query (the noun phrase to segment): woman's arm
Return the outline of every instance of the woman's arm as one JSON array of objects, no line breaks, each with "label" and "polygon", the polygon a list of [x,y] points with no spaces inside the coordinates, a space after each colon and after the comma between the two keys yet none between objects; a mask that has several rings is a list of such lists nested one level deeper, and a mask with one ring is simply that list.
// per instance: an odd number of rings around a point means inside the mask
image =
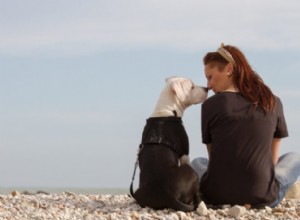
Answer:
[{"label": "woman's arm", "polygon": [[272,145],[272,154],[273,164],[276,165],[278,161],[279,155],[279,150],[281,139],[279,138],[273,138]]},{"label": "woman's arm", "polygon": [[207,148],[208,155],[208,159],[210,159],[211,149],[211,144],[206,144]]}]

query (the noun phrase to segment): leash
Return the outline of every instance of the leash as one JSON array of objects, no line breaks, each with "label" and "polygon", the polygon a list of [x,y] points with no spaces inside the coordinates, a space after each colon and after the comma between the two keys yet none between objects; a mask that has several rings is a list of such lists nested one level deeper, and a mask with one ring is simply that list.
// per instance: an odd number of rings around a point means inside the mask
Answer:
[{"label": "leash", "polygon": [[175,118],[176,116],[177,118],[177,114],[176,110],[171,111],[173,112]]},{"label": "leash", "polygon": [[140,144],[139,149],[137,155],[137,157],[134,168],[132,179],[130,186],[130,193],[133,198],[134,198],[133,193],[134,195],[133,189],[133,185],[135,176],[136,170],[139,164],[138,160],[139,158],[140,153],[144,146],[143,144]]}]

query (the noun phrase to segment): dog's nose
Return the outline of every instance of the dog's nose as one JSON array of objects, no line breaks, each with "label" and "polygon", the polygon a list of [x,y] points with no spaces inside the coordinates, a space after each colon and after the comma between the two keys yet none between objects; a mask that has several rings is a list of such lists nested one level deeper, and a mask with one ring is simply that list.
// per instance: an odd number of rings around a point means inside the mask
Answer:
[{"label": "dog's nose", "polygon": [[207,93],[209,90],[209,88],[207,87],[203,87],[203,88]]}]

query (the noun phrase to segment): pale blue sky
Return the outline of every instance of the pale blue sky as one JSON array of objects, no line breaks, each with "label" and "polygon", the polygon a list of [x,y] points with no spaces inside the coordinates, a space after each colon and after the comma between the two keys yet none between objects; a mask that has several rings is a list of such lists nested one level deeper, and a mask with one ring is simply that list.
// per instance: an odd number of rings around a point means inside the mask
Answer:
[{"label": "pale blue sky", "polygon": [[[166,77],[174,75],[185,76],[194,80],[197,84],[206,85],[203,69],[202,59],[206,52],[216,50],[221,42],[237,46],[244,52],[252,66],[272,89],[282,100],[289,129],[290,137],[282,141],[281,153],[299,151],[300,135],[300,91],[299,87],[300,51],[300,2],[296,0],[239,1],[237,0],[221,1],[146,0],[142,1],[66,0],[25,0],[0,0],[0,174],[0,187],[109,187],[127,188],[130,183],[137,150],[146,118],[151,114]],[[200,116],[201,105],[191,107],[186,111],[183,120],[190,139],[190,157],[206,156],[205,146],[201,143]]]}]

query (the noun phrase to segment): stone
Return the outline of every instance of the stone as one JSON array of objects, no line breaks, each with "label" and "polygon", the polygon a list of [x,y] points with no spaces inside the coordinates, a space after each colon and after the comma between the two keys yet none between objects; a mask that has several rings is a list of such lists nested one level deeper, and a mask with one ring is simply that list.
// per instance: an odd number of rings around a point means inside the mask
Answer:
[{"label": "stone", "polygon": [[11,194],[12,196],[16,196],[21,194],[17,191],[12,191]]},{"label": "stone", "polygon": [[245,204],[244,207],[248,210],[252,209],[251,208],[251,204]]},{"label": "stone", "polygon": [[263,216],[262,219],[263,220],[272,220],[272,218],[267,216]]},{"label": "stone", "polygon": [[139,214],[135,211],[134,210],[131,214],[131,217],[134,219],[138,219],[139,218]]},{"label": "stone", "polygon": [[206,216],[208,214],[208,210],[204,202],[202,201],[201,201],[196,211],[200,216]]},{"label": "stone", "polygon": [[213,214],[209,214],[209,219],[212,220],[218,220],[218,218]]},{"label": "stone", "polygon": [[227,209],[231,208],[231,205],[225,204],[226,205],[222,205],[222,209]]},{"label": "stone", "polygon": [[[168,220],[179,220],[180,219],[178,215],[174,213],[170,213],[172,214],[167,215],[165,219]],[[156,219],[160,219],[160,217],[159,217]]]},{"label": "stone", "polygon": [[68,196],[76,196],[76,194],[72,192],[68,191],[65,191],[64,194],[66,194]]},{"label": "stone", "polygon": [[188,218],[186,214],[187,213],[185,213],[181,211],[177,211],[177,214],[180,220],[187,220]]},{"label": "stone", "polygon": [[272,208],[271,208],[268,206],[266,206],[265,209],[268,214],[271,214],[272,212]]},{"label": "stone", "polygon": [[234,206],[228,210],[228,214],[233,217],[236,218],[241,216],[245,213],[246,209],[245,207],[236,205]]},{"label": "stone", "polygon": [[285,209],[281,207],[277,207],[273,209],[272,212],[275,213],[284,213],[285,211]]}]

